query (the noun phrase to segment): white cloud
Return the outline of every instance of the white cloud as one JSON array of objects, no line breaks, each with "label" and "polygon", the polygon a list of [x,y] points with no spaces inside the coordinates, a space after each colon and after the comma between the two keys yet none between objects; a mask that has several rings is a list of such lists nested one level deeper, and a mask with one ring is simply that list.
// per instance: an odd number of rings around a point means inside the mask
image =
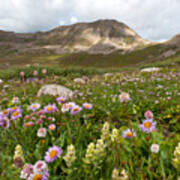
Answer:
[{"label": "white cloud", "polygon": [[158,40],[167,39],[178,33],[180,29],[180,18],[179,14],[180,4],[180,0],[111,0],[66,0],[0,0],[0,29],[11,31],[22,32],[31,32],[48,30],[60,25],[77,23],[75,22],[80,21],[91,21],[99,19],[116,19],[125,23],[128,25],[141,35],[142,37],[153,40]]},{"label": "white cloud", "polygon": [[78,19],[75,17],[71,17],[70,21],[72,25],[73,24],[78,22]]}]

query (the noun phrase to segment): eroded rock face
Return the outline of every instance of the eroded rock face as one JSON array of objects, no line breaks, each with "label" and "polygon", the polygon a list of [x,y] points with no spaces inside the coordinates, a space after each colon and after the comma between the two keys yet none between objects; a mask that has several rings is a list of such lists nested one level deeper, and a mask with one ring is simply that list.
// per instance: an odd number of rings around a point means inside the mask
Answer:
[{"label": "eroded rock face", "polygon": [[58,96],[62,96],[68,98],[72,98],[73,94],[73,93],[74,92],[69,89],[63,86],[55,84],[48,84],[50,85],[45,85],[41,87],[41,88],[38,92],[37,96],[40,97],[42,95],[47,95]]},{"label": "eroded rock face", "polygon": [[176,54],[176,51],[172,50],[168,50],[170,51],[167,51],[164,53],[163,54],[164,57],[167,58],[172,56]]}]

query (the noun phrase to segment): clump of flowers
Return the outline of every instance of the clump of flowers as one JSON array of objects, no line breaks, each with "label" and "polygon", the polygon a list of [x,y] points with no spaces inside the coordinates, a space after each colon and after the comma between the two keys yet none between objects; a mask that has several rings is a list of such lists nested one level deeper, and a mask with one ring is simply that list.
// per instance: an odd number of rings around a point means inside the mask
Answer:
[{"label": "clump of flowers", "polygon": [[40,160],[36,162],[34,166],[31,164],[26,164],[22,171],[21,172],[20,178],[22,179],[31,180],[48,180],[49,178],[48,179],[49,175],[48,167],[47,165],[44,161]]},{"label": "clump of flowers", "polygon": [[102,139],[98,139],[96,144],[95,155],[99,157],[104,156],[105,150],[106,145],[105,144],[103,140]]},{"label": "clump of flowers", "polygon": [[67,149],[67,153],[63,158],[65,161],[67,166],[70,167],[71,167],[74,162],[76,159],[76,154],[75,156],[76,153],[75,148],[72,144],[68,146]]},{"label": "clump of flowers", "polygon": [[136,136],[136,132],[132,129],[128,129],[124,131],[123,131],[122,135],[125,139],[126,138],[130,139]]},{"label": "clump of flowers", "polygon": [[50,163],[54,161],[55,160],[60,157],[63,152],[63,151],[60,147],[56,146],[52,146],[54,147],[49,148],[47,152],[46,153],[45,157],[44,158],[46,162]]},{"label": "clump of flowers", "polygon": [[180,143],[178,143],[178,145],[175,149],[174,153],[174,157],[172,161],[174,166],[176,169],[180,169]]},{"label": "clump of flowers", "polygon": [[128,176],[127,172],[123,169],[121,172],[116,168],[115,168],[112,173],[112,180],[128,180]]},{"label": "clump of flowers", "polygon": [[21,145],[18,144],[15,148],[15,151],[13,159],[14,159],[14,163],[15,167],[19,168],[23,166],[24,162],[24,153]]},{"label": "clump of flowers", "polygon": [[105,140],[109,139],[110,135],[110,124],[107,122],[105,122],[102,128],[101,133],[101,139]]},{"label": "clump of flowers", "polygon": [[126,103],[131,100],[130,95],[128,93],[124,92],[122,92],[119,96],[120,102],[122,103]]},{"label": "clump of flowers", "polygon": [[103,140],[102,139],[98,139],[96,145],[94,143],[90,143],[87,148],[86,154],[84,160],[85,164],[101,164],[102,160],[103,162],[103,158],[105,155],[105,148],[106,146]]},{"label": "clump of flowers", "polygon": [[84,161],[86,164],[90,164],[91,160],[93,160],[94,159],[95,145],[92,141],[88,146],[86,152],[86,153]]},{"label": "clump of flowers", "polygon": [[112,131],[111,138],[112,143],[113,142],[117,141],[119,137],[119,133],[118,129],[114,128]]}]

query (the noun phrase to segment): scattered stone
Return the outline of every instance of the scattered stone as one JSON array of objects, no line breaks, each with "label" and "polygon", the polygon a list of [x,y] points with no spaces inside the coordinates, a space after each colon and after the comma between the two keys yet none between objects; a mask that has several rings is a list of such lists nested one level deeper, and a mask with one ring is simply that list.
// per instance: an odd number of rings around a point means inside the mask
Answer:
[{"label": "scattered stone", "polygon": [[143,72],[148,72],[159,71],[161,69],[157,67],[151,67],[149,68],[145,68],[140,71]]},{"label": "scattered stone", "polygon": [[42,95],[47,95],[58,96],[62,96],[68,98],[72,98],[73,94],[73,92],[69,89],[63,86],[55,84],[48,84],[50,85],[45,85],[41,87],[41,88],[38,92],[37,96],[40,97]]},{"label": "scattered stone", "polygon": [[76,78],[73,80],[75,83],[82,84],[86,84],[88,81],[88,77],[85,77],[85,76],[81,78]]},{"label": "scattered stone", "polygon": [[4,83],[3,82],[2,78],[1,80],[0,78],[0,84]]},{"label": "scattered stone", "polygon": [[114,73],[105,73],[104,76],[106,78],[114,75],[112,74]]}]

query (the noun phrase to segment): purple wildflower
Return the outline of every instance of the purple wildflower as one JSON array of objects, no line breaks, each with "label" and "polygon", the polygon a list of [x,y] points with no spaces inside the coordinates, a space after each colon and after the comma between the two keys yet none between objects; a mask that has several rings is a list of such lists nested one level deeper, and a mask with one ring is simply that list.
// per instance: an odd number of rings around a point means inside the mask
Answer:
[{"label": "purple wildflower", "polygon": [[21,117],[22,117],[22,109],[18,108],[16,110],[12,112],[11,119],[11,120],[15,120]]},{"label": "purple wildflower", "polygon": [[39,109],[40,108],[40,104],[38,103],[34,103],[30,105],[29,108],[30,110],[35,111]]},{"label": "purple wildflower", "polygon": [[60,156],[63,152],[63,151],[60,147],[56,146],[52,146],[54,147],[49,148],[47,152],[46,153],[46,154],[44,158],[46,162],[50,163],[54,161],[55,160],[60,157]]},{"label": "purple wildflower", "polygon": [[56,100],[58,104],[65,103],[66,102],[66,98],[64,97],[58,97]]},{"label": "purple wildflower", "polygon": [[57,111],[57,109],[56,105],[52,104],[54,105],[48,105],[44,107],[44,112],[47,113],[55,113],[53,112]]},{"label": "purple wildflower", "polygon": [[0,112],[0,116],[6,117],[9,116],[10,112],[11,112],[11,108],[7,108],[9,109],[6,109]]},{"label": "purple wildflower", "polygon": [[136,136],[136,132],[132,129],[126,129],[128,130],[124,130],[122,134],[122,137],[130,139]]},{"label": "purple wildflower", "polygon": [[80,106],[76,105],[71,109],[70,113],[73,115],[75,115],[81,111],[82,109]]},{"label": "purple wildflower", "polygon": [[155,130],[156,128],[156,123],[152,120],[154,119],[147,119],[142,121],[144,122],[138,126],[140,127],[138,128],[142,129],[140,130],[147,133],[149,133]]},{"label": "purple wildflower", "polygon": [[86,109],[92,109],[93,105],[89,103],[83,103],[83,105],[82,106]]}]

